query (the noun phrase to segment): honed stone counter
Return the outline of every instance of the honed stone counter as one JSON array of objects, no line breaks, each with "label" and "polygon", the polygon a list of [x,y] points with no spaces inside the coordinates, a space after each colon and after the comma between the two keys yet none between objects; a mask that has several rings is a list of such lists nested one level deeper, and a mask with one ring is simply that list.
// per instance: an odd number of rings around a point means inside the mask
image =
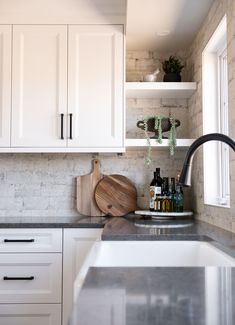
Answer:
[{"label": "honed stone counter", "polygon": [[208,241],[212,244],[233,257],[235,257],[235,233],[230,232],[201,221],[192,219],[186,219],[166,221],[154,221],[148,218],[144,218],[140,216],[130,215],[124,218],[119,217],[111,218],[106,224],[102,233],[102,240],[114,241],[143,240],[154,240],[185,240]]},{"label": "honed stone counter", "polygon": [[125,268],[104,268],[90,268],[87,275],[85,282],[75,305],[70,325],[94,325],[98,324],[107,325],[115,324],[122,325],[197,325],[235,324],[235,268],[199,267],[173,267]]},{"label": "honed stone counter", "polygon": [[93,217],[79,216],[77,217],[20,217],[0,217],[0,228],[103,228],[108,219],[109,218],[103,217]]}]

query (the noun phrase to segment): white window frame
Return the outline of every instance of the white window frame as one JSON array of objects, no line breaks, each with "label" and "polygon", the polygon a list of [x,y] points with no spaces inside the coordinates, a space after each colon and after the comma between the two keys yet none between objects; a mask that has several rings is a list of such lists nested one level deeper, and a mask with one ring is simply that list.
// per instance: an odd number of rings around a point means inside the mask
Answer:
[{"label": "white window frame", "polygon": [[[222,133],[228,135],[228,87],[227,64],[227,20],[225,15],[206,46],[202,54],[202,93],[203,115],[203,134],[214,133]],[[229,157],[228,146],[222,142],[211,141],[203,145],[203,160],[204,182],[204,203],[210,205],[222,207],[230,207],[230,190],[229,167]]]},{"label": "white window frame", "polygon": [[[228,83],[227,60],[227,46],[223,46],[217,53],[218,69],[218,104],[219,102],[218,109],[218,119],[219,125],[218,124],[219,132],[227,135],[229,134],[228,111]],[[221,143],[218,143],[219,149],[219,189],[220,189],[218,201],[223,206],[230,206],[230,198],[229,165],[229,149],[227,144]]]}]

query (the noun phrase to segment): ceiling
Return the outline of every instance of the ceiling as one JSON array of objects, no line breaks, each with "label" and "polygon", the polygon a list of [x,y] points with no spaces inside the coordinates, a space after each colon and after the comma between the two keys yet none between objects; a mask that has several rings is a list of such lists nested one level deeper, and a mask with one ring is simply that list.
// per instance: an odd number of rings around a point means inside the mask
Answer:
[{"label": "ceiling", "polygon": [[[128,0],[127,7],[127,50],[158,50],[159,52],[174,51],[182,49],[190,45],[206,16],[214,0]],[[164,36],[160,34],[168,34]]]}]

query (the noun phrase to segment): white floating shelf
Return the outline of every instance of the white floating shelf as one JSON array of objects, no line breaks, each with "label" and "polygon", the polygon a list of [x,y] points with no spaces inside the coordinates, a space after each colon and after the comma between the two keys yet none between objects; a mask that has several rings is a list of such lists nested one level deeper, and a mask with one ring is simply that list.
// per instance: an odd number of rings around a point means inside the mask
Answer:
[{"label": "white floating shelf", "polygon": [[170,99],[181,98],[181,99],[190,98],[197,88],[196,82],[126,82],[126,97],[129,98],[166,98]]},{"label": "white floating shelf", "polygon": [[[125,141],[125,145],[126,149],[146,149],[147,145],[148,147],[147,140],[145,139],[126,139]],[[162,144],[157,143],[155,139],[151,139],[150,142],[151,142],[151,146],[153,149],[156,148],[169,148],[169,143],[168,145],[169,140],[168,139],[164,139],[162,140]],[[186,149],[192,144],[195,139],[177,139],[177,148],[186,148]]]}]

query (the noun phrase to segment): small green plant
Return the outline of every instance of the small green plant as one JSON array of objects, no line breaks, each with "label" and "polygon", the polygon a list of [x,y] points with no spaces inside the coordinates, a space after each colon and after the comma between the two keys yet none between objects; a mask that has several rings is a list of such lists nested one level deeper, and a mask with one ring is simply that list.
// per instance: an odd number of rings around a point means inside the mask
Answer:
[{"label": "small green plant", "polygon": [[171,73],[180,74],[182,70],[184,67],[184,65],[182,65],[179,59],[178,59],[174,56],[170,56],[168,60],[164,60],[162,63],[162,66],[163,70],[166,74]]}]

